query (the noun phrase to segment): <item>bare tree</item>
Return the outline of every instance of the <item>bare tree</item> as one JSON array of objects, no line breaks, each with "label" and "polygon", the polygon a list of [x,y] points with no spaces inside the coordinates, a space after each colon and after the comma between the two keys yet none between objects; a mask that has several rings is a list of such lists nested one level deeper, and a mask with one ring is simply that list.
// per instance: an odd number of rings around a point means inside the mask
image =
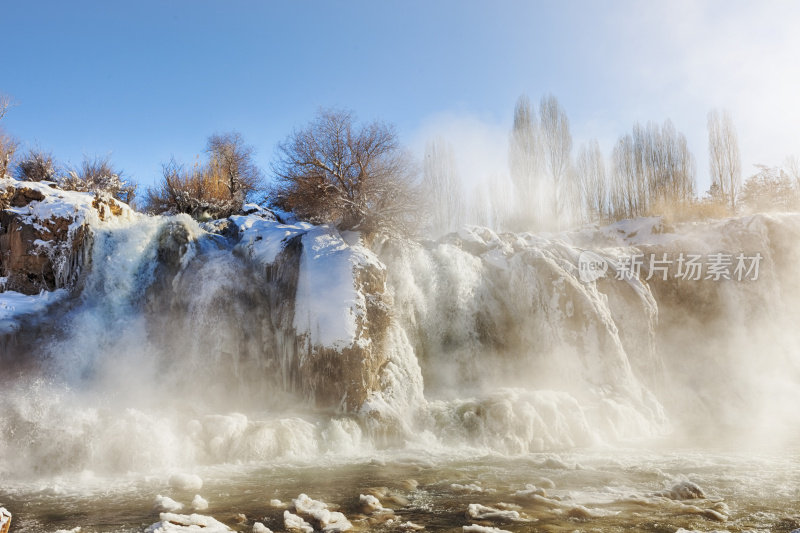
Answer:
[{"label": "bare tree", "polygon": [[737,199],[741,185],[741,163],[740,159],[737,134],[730,115],[727,111],[712,110],[708,115],[709,153],[710,169],[712,183],[718,184],[720,193],[730,207],[731,211],[735,211]]},{"label": "bare tree", "polygon": [[612,187],[610,198],[611,213],[613,218],[620,219],[634,216],[638,212],[637,181],[636,165],[634,152],[633,139],[631,135],[624,135],[618,140],[613,150],[612,159],[613,170]]},{"label": "bare tree", "polygon": [[306,128],[297,130],[278,146],[278,158],[273,165],[274,184],[272,205],[315,223],[331,223],[342,229],[370,232],[409,233],[418,223],[415,216],[419,203],[415,166],[400,147],[393,127],[378,121],[362,125],[356,124],[351,114],[344,111],[322,110]]},{"label": "bare tree", "polygon": [[540,104],[540,123],[543,142],[545,167],[550,178],[551,214],[554,223],[557,227],[565,216],[570,200],[568,196],[571,184],[567,183],[571,161],[572,140],[568,118],[565,112],[553,94],[542,97]]},{"label": "bare tree", "polygon": [[542,178],[543,152],[542,140],[536,115],[527,96],[522,94],[515,105],[513,128],[510,135],[509,152],[509,163],[511,178],[516,191],[517,214],[515,218],[523,226],[530,226],[523,229],[537,228],[542,226],[545,209],[544,201],[545,197],[541,182]]},{"label": "bare tree", "polygon": [[135,197],[136,185],[124,179],[122,172],[114,168],[108,157],[96,157],[93,159],[85,158],[79,167],[68,170],[66,175],[59,178],[58,184],[62,189],[83,192],[95,192],[106,193],[123,202],[131,204]]},{"label": "bare tree", "polygon": [[605,163],[598,141],[594,139],[588,143],[582,146],[578,154],[576,166],[577,175],[580,185],[581,210],[589,220],[603,221],[608,215],[608,185],[606,180]]},{"label": "bare tree", "polygon": [[423,181],[422,185],[428,212],[431,229],[431,236],[436,237],[440,235],[457,229],[464,222],[464,204],[462,188],[456,170],[456,164],[452,147],[444,139],[438,138],[427,143],[425,151],[423,170]]},{"label": "bare tree", "polygon": [[15,178],[21,181],[57,181],[59,172],[58,167],[52,155],[40,150],[29,150],[17,164],[14,174]]},{"label": "bare tree", "polygon": [[235,132],[216,134],[208,138],[206,152],[209,156],[208,169],[214,179],[218,181],[227,188],[228,196],[235,203],[234,210],[240,209],[245,200],[253,194],[264,189],[262,172],[253,161],[254,148],[246,144],[240,134]]},{"label": "bare tree", "polygon": [[[6,176],[12,160],[18,147],[18,142],[12,137],[4,132],[0,126],[0,179]],[[3,118],[12,104],[10,96],[0,94],[0,121]]]},{"label": "bare tree", "polygon": [[1,121],[7,112],[7,111],[12,105],[12,100],[8,95],[0,94],[0,119]]},{"label": "bare tree", "polygon": [[645,128],[639,124],[634,125],[633,132],[620,138],[613,152],[613,173],[611,203],[614,218],[631,217],[654,213],[688,204],[693,199],[695,183],[694,160],[684,136],[676,131],[669,119],[661,126],[650,122]]},{"label": "bare tree", "polygon": [[6,177],[7,174],[15,153],[18,147],[18,143],[14,138],[0,130],[0,178]]}]

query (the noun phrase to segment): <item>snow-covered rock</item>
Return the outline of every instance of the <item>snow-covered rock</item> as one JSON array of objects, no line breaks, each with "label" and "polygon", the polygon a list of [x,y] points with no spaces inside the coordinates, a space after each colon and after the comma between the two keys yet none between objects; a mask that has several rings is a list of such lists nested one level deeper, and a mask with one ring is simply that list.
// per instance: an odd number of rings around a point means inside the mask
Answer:
[{"label": "snow-covered rock", "polygon": [[191,505],[192,509],[196,511],[203,511],[208,509],[209,505],[208,501],[204,498],[198,494],[194,496]]},{"label": "snow-covered rock", "polygon": [[[293,505],[296,515],[303,519],[312,525],[315,529],[331,533],[347,531],[351,529],[352,525],[341,512],[331,511],[326,503],[318,500],[314,500],[305,494],[301,494],[293,500]],[[287,516],[288,511],[285,511],[284,516]]]},{"label": "snow-covered rock", "polygon": [[167,496],[165,496],[158,494],[154,501],[154,507],[156,510],[168,512],[175,512],[179,511],[183,509],[183,504],[182,504]]},{"label": "snow-covered rock", "polygon": [[112,225],[133,220],[138,216],[126,205],[108,196],[59,190],[41,182],[22,182],[6,178],[0,180],[0,275],[5,278],[5,289],[34,295],[43,290],[53,290],[57,288],[71,288],[79,281],[83,267],[88,261],[91,242],[91,226]]},{"label": "snow-covered rock", "polygon": [[159,517],[160,521],[152,525],[145,530],[145,533],[225,533],[232,531],[229,527],[213,518],[213,517],[196,514],[186,515],[171,513],[161,513]]}]

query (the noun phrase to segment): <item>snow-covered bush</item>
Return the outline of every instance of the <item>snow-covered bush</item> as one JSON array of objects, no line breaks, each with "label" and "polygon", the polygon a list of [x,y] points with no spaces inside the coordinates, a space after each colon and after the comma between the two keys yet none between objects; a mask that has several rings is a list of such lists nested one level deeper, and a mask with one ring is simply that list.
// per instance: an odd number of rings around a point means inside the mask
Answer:
[{"label": "snow-covered bush", "polygon": [[52,154],[37,150],[29,150],[17,164],[14,173],[14,177],[21,181],[57,181],[58,177],[58,169]]},{"label": "snow-covered bush", "polygon": [[108,158],[104,158],[84,159],[78,168],[69,169],[65,175],[58,179],[58,185],[63,189],[84,192],[106,193],[123,202],[131,204],[135,196],[136,185],[122,179],[122,172],[114,169]]}]

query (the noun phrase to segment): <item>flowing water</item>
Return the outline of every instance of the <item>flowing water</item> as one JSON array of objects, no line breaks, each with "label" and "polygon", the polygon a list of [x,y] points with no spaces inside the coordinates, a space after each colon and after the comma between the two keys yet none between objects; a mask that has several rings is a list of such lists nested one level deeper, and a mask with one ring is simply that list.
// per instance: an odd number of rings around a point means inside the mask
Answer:
[{"label": "flowing water", "polygon": [[[556,236],[499,235],[474,227],[435,243],[375,242],[368,251],[349,236],[301,225],[270,224],[286,237],[266,259],[254,258],[235,231],[200,226],[186,217],[142,218],[121,228],[94,230],[91,268],[74,296],[52,306],[44,318],[30,319],[7,349],[0,384],[0,504],[14,513],[13,531],[142,531],[160,518],[153,502],[161,494],[183,503],[186,513],[196,493],[210,502],[206,513],[238,530],[251,531],[254,520],[283,532],[283,506],[302,493],[339,507],[359,531],[393,531],[409,520],[430,530],[457,531],[470,523],[512,531],[787,531],[800,527],[800,415],[800,333],[796,332],[800,218],[787,216],[741,219],[644,237],[623,226]],[[388,317],[379,342],[386,359],[378,369],[380,386],[355,413],[320,403],[308,387],[305,346],[297,326],[313,306],[341,297],[319,279],[342,281],[333,267],[316,271],[316,286],[309,283],[311,237],[340,253],[348,251],[385,271]],[[758,282],[644,282],[637,279],[585,281],[578,276],[578,255],[588,247],[612,261],[630,251],[636,250],[761,252],[765,258]],[[374,494],[395,513],[363,515],[358,495]],[[469,504],[479,504],[512,514],[468,516]],[[179,481],[189,473],[203,481],[188,488]],[[324,323],[307,338],[326,338]]]}]

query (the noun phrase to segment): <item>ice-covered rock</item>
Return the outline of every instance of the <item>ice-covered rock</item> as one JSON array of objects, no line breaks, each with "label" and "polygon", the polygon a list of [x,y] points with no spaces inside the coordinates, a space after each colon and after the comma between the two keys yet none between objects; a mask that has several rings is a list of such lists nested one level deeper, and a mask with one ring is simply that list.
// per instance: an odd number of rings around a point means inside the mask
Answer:
[{"label": "ice-covered rock", "polygon": [[213,518],[213,517],[196,514],[186,515],[171,513],[161,513],[159,517],[160,521],[152,525],[145,530],[145,533],[225,533],[232,531],[229,527]]},{"label": "ice-covered rock", "polygon": [[10,512],[6,509],[4,507],[0,507],[0,533],[8,533],[10,526],[12,516]]},{"label": "ice-covered rock", "polygon": [[285,509],[283,516],[284,518],[284,526],[287,531],[299,533],[311,533],[315,532],[313,527],[301,517]]},{"label": "ice-covered rock", "polygon": [[126,205],[108,196],[59,190],[41,182],[22,182],[6,178],[0,180],[0,276],[5,277],[4,288],[27,294],[36,294],[43,290],[50,291],[59,288],[72,288],[77,284],[90,257],[92,227],[118,224],[122,221],[135,220],[137,215]]},{"label": "ice-covered rock", "polygon": [[156,496],[154,503],[154,507],[156,510],[168,512],[174,512],[179,511],[183,509],[183,504],[182,504],[167,496],[159,495]]},{"label": "ice-covered rock", "polygon": [[374,495],[369,495],[359,494],[359,502],[361,507],[361,511],[366,514],[370,514],[385,510],[381,503]]},{"label": "ice-covered rock", "polygon": [[462,526],[462,531],[465,533],[512,533],[509,531],[494,527],[473,524],[469,525]]},{"label": "ice-covered rock", "polygon": [[208,501],[200,495],[196,494],[191,502],[191,506],[193,510],[198,511],[203,511],[208,509],[209,505]]},{"label": "ice-covered rock", "polygon": [[342,513],[330,510],[327,503],[317,500],[311,498],[305,494],[300,494],[298,497],[292,500],[295,513],[300,517],[311,524],[315,528],[329,533],[333,533],[351,530],[352,525]]},{"label": "ice-covered rock", "polygon": [[503,510],[474,503],[468,505],[466,513],[467,518],[478,520],[501,521],[527,521],[521,517],[519,512],[515,510]]},{"label": "ice-covered rock", "polygon": [[657,494],[671,499],[678,500],[701,499],[707,498],[704,492],[697,484],[687,480],[683,480],[673,485],[671,489],[659,493]]}]

